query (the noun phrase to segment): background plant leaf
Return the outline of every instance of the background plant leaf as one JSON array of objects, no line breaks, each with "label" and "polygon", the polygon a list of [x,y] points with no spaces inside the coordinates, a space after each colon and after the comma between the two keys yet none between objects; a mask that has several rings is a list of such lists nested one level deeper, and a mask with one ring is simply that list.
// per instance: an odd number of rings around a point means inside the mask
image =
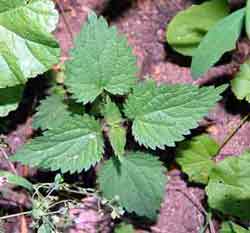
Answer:
[{"label": "background plant leaf", "polygon": [[71,60],[66,63],[66,76],[65,83],[73,94],[73,96],[78,102],[82,102],[85,104],[89,102],[93,102],[104,90],[110,93],[122,95],[129,92],[131,88],[135,83],[135,76],[137,71],[136,64],[136,57],[132,54],[132,50],[128,45],[127,41],[124,36],[119,35],[115,27],[108,27],[106,20],[102,17],[97,17],[93,12],[89,16],[88,23],[84,25],[83,29],[77,38],[75,43],[75,47],[71,52]]},{"label": "background plant leaf", "polygon": [[24,84],[28,78],[37,76],[39,74],[43,73],[52,67],[52,65],[58,62],[59,56],[59,48],[57,43],[50,32],[54,30],[58,21],[58,14],[54,7],[54,3],[50,0],[39,0],[26,2],[17,0],[0,1],[0,81],[0,88]]},{"label": "background plant leaf", "polygon": [[96,164],[102,157],[103,149],[103,141],[101,127],[99,123],[89,116],[86,115],[82,117],[78,116],[70,117],[72,118],[63,125],[57,128],[54,128],[45,132],[43,136],[38,137],[30,141],[12,157],[11,156],[12,161],[18,161],[24,164],[28,165],[52,170],[53,171],[61,169],[62,173],[69,172],[73,173],[76,172],[81,172],[83,169],[88,170],[91,166]]},{"label": "background plant leaf", "polygon": [[158,147],[163,149],[165,145],[168,146],[175,146],[175,142],[181,141],[184,139],[184,135],[190,134],[190,130],[198,126],[197,121],[201,120],[221,97],[220,94],[225,90],[225,85],[217,88],[211,87],[198,88],[197,86],[187,85],[166,85],[157,87],[155,82],[151,80],[142,83],[133,89],[133,93],[129,96],[124,109],[126,116],[133,121],[132,132],[136,140],[141,144],[152,149]]},{"label": "background plant leaf", "polygon": [[4,117],[8,115],[11,111],[13,111],[17,109],[18,105],[21,100],[24,88],[22,85],[17,85],[17,86],[0,89],[0,117]]},{"label": "background plant leaf", "polygon": [[210,28],[221,19],[225,17],[229,14],[229,8],[227,0],[213,0],[211,1],[207,1],[199,5],[193,5],[189,8],[178,13],[168,25],[167,28],[167,33],[166,37],[169,44],[177,51],[182,54],[192,56],[195,50],[198,46],[201,41]]},{"label": "background plant leaf", "polygon": [[180,144],[177,149],[177,156],[176,160],[181,166],[183,171],[188,175],[190,180],[195,182],[207,184],[209,175],[211,170],[216,164],[211,159],[218,153],[219,146],[209,135],[203,134],[195,137],[190,140],[185,141]]},{"label": "background plant leaf", "polygon": [[250,62],[249,60],[240,66],[240,70],[235,76],[233,80],[231,80],[231,82],[232,90],[236,97],[240,100],[246,99],[246,101],[250,102]]},{"label": "background plant leaf", "polygon": [[98,181],[101,190],[106,198],[110,200],[117,196],[119,197],[119,204],[129,212],[134,212],[141,216],[146,216],[152,219],[156,218],[156,211],[160,208],[160,204],[163,197],[166,181],[166,176],[164,175],[165,169],[162,165],[161,162],[151,155],[137,152],[132,152],[121,158],[121,162],[115,158],[106,162],[101,168],[99,172]]},{"label": "background plant leaf", "polygon": [[0,177],[3,177],[7,178],[7,182],[13,185],[20,186],[30,191],[34,190],[33,189],[33,187],[32,183],[31,183],[26,179],[20,176],[19,176],[7,171],[0,170]]},{"label": "background plant leaf", "polygon": [[238,39],[241,32],[244,17],[245,13],[245,7],[233,13],[219,21],[216,25],[211,28],[205,36],[196,50],[192,60],[191,70],[193,79],[196,79],[208,71],[210,67],[214,65],[221,57],[225,52],[235,49],[237,39]]},{"label": "background plant leaf", "polygon": [[221,225],[220,233],[249,233],[250,231],[240,226],[239,225],[232,222],[223,222],[222,227]]},{"label": "background plant leaf", "polygon": [[115,229],[115,233],[135,233],[135,231],[132,225],[131,224],[127,224],[123,223],[121,224],[119,224]]},{"label": "background plant leaf", "polygon": [[250,218],[249,205],[250,207],[250,153],[246,151],[246,153],[238,157],[231,157],[227,158],[218,164],[211,172],[209,182],[206,190],[208,197],[208,202],[210,207],[214,209],[218,210],[225,214],[230,215],[241,218],[246,220]]},{"label": "background plant leaf", "polygon": [[250,0],[247,0],[246,13],[245,23],[246,31],[247,34],[249,39],[250,39]]}]

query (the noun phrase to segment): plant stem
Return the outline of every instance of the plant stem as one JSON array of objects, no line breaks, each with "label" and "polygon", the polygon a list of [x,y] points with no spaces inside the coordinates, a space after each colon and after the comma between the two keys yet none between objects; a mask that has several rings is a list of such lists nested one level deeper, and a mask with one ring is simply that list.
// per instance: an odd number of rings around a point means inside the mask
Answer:
[{"label": "plant stem", "polygon": [[18,217],[24,215],[28,215],[32,213],[32,211],[25,211],[27,212],[23,212],[15,214],[5,216],[1,217],[0,216],[0,220],[3,220],[15,217]]},{"label": "plant stem", "polygon": [[248,113],[240,122],[234,129],[232,129],[230,133],[226,137],[222,143],[219,149],[217,154],[219,154],[221,151],[225,146],[232,138],[239,130],[249,119],[250,115],[250,113]]}]

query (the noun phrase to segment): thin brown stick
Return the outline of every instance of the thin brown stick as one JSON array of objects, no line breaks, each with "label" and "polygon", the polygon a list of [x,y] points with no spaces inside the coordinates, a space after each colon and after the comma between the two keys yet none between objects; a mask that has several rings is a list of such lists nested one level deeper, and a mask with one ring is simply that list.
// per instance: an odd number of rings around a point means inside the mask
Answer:
[{"label": "thin brown stick", "polygon": [[16,175],[18,175],[17,171],[15,167],[11,161],[9,159],[7,154],[4,149],[0,146],[0,150],[4,159],[5,159],[8,164],[9,167],[12,172]]},{"label": "thin brown stick", "polygon": [[250,113],[246,115],[234,129],[232,129],[230,133],[226,137],[222,143],[219,149],[217,154],[219,154],[221,151],[225,146],[240,129],[249,119],[250,115]]},{"label": "thin brown stick", "polygon": [[60,0],[55,0],[56,3],[61,13],[62,18],[65,25],[68,33],[70,37],[71,41],[73,41],[74,37],[73,38],[73,33],[71,29],[70,25],[68,21],[63,8],[60,2]]},{"label": "thin brown stick", "polygon": [[193,204],[202,214],[207,215],[208,215],[208,214],[205,209],[204,209],[202,205],[199,204],[199,203],[193,195],[190,195],[190,193],[188,193],[183,190],[179,188],[167,188],[168,191],[174,191],[182,193],[188,200],[190,200]]},{"label": "thin brown stick", "polygon": [[206,74],[194,82],[194,84],[199,85],[197,86],[202,86],[208,83],[214,82],[215,81],[219,78],[223,76],[232,76],[238,71],[239,67],[239,65],[233,62],[225,65],[221,65],[216,67],[211,68]]}]

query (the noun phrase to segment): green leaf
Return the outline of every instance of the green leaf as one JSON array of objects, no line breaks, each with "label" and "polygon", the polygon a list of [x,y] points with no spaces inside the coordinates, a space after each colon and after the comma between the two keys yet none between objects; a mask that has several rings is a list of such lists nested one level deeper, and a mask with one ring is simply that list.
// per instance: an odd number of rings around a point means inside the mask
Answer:
[{"label": "green leaf", "polygon": [[107,124],[109,129],[108,130],[108,135],[110,142],[115,154],[119,156],[123,155],[125,151],[126,137],[126,131],[124,127],[122,127],[122,122],[123,120],[119,109],[116,105],[116,104],[112,102],[110,98],[107,98],[107,103],[104,105],[102,113]]},{"label": "green leaf", "polygon": [[240,71],[239,71],[231,82],[232,90],[236,97],[240,100],[246,99],[249,103],[250,101],[250,62],[248,59],[248,61],[241,65],[240,67]]},{"label": "green leaf", "polygon": [[73,173],[76,172],[80,172],[84,169],[87,170],[101,159],[103,150],[103,141],[101,127],[99,123],[89,116],[86,115],[82,117],[76,116],[71,118],[63,125],[57,128],[54,128],[45,132],[43,136],[34,139],[28,143],[12,157],[12,161],[18,161],[24,164],[28,165],[52,170],[53,171],[61,169],[62,173],[69,172]]},{"label": "green leaf", "polygon": [[132,225],[131,224],[127,224],[123,223],[121,224],[119,224],[115,229],[115,233],[135,233],[135,231]]},{"label": "green leaf", "polygon": [[225,17],[229,14],[229,9],[228,4],[226,0],[213,0],[211,1],[207,1],[202,4],[198,5],[194,5],[187,9],[178,13],[170,23],[167,28],[167,35],[166,35],[168,43],[177,51],[182,54],[192,56],[195,50],[198,46],[201,41],[210,28],[221,19]]},{"label": "green leaf", "polygon": [[47,0],[38,0],[26,2],[22,0],[2,0],[0,3],[0,78],[0,88],[24,84],[28,78],[36,76],[50,69],[52,65],[58,62],[59,56],[59,48],[57,43],[51,33],[55,28],[58,21],[58,14],[54,7],[53,1]]},{"label": "green leaf", "polygon": [[22,177],[14,174],[10,172],[6,171],[0,170],[0,177],[5,177],[7,180],[7,182],[13,185],[15,185],[20,186],[27,189],[27,190],[31,191],[33,190],[33,186],[29,181]]},{"label": "green leaf", "polygon": [[215,26],[210,29],[204,38],[201,42],[194,55],[192,61],[191,70],[193,79],[197,79],[202,75],[209,70],[209,68],[215,64],[221,57],[225,52],[233,50],[235,48],[237,39],[238,39],[241,32],[244,17],[245,13],[245,8],[237,11],[224,18],[218,22]]},{"label": "green leaf", "polygon": [[128,44],[124,36],[119,35],[115,27],[109,27],[103,16],[98,18],[93,12],[89,17],[88,22],[83,28],[75,43],[75,47],[71,52],[72,59],[66,63],[66,78],[65,83],[73,94],[73,97],[77,99],[78,102],[88,103],[89,102],[93,102],[104,90],[110,93],[122,95],[128,93],[136,81],[135,76],[137,71],[136,64],[136,59],[132,53],[132,49],[128,47]]},{"label": "green leaf", "polygon": [[132,152],[121,158],[121,162],[115,158],[106,162],[101,168],[99,172],[98,182],[100,185],[100,189],[106,198],[110,200],[116,197],[119,197],[118,203],[129,212],[134,212],[141,216],[145,216],[154,219],[156,216],[156,212],[160,207],[164,192],[166,181],[166,176],[164,175],[165,169],[157,159],[151,155],[137,152]]},{"label": "green leaf", "polygon": [[12,111],[16,110],[20,101],[22,97],[24,87],[22,85],[18,85],[18,86],[0,89],[0,117],[4,117],[6,116]]},{"label": "green leaf", "polygon": [[115,154],[118,156],[120,156],[124,155],[125,151],[126,139],[126,130],[122,126],[116,125],[118,126],[112,126],[110,129],[108,134],[110,142]]},{"label": "green leaf", "polygon": [[44,223],[38,228],[37,233],[55,233],[51,227],[49,223]]},{"label": "green leaf", "polygon": [[250,39],[250,0],[247,0],[246,13],[245,23],[246,31],[247,34],[249,39]]},{"label": "green leaf", "polygon": [[197,121],[201,120],[221,97],[220,98],[220,93],[224,92],[225,86],[217,87],[219,88],[209,87],[198,88],[197,86],[187,85],[168,85],[157,87],[154,81],[146,81],[134,88],[134,92],[128,98],[125,108],[125,113],[127,117],[133,121],[132,132],[135,137],[136,141],[145,146],[154,149],[158,147],[163,149],[165,145],[170,146],[175,146],[175,142],[181,141],[185,138],[182,136],[190,134],[190,130],[198,126]]},{"label": "green leaf", "polygon": [[115,103],[111,101],[112,100],[108,97],[104,106],[103,105],[102,113],[104,117],[104,118],[108,124],[109,125],[113,125],[120,124],[122,120],[122,117],[119,109]]},{"label": "green leaf", "polygon": [[203,135],[197,136],[189,140],[182,143],[178,147],[177,152],[177,156],[176,160],[181,166],[183,171],[188,174],[190,180],[195,182],[207,184],[209,175],[212,169],[215,165],[212,159],[218,152],[219,146],[212,138],[205,134]]},{"label": "green leaf", "polygon": [[230,215],[241,218],[246,220],[250,218],[249,205],[250,207],[250,153],[246,151],[246,153],[238,157],[231,157],[227,158],[218,164],[211,172],[209,182],[206,190],[208,197],[208,201],[211,208],[221,211],[222,213]]},{"label": "green leaf", "polygon": [[38,110],[34,117],[32,125],[35,129],[39,128],[44,129],[42,130],[49,129],[58,128],[62,126],[69,120],[70,120],[70,113],[67,109],[67,107],[63,102],[63,96],[56,94],[52,94],[52,95],[41,101],[41,103],[37,109]]},{"label": "green leaf", "polygon": [[239,225],[232,222],[223,222],[222,227],[221,225],[220,233],[249,233],[250,231],[240,226]]}]

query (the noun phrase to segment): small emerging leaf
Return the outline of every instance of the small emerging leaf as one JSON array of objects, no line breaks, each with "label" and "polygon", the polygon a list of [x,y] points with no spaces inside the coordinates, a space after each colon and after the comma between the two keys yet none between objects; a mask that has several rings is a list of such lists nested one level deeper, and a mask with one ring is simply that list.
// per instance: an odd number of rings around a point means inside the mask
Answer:
[{"label": "small emerging leaf", "polygon": [[229,14],[229,8],[228,4],[226,0],[214,0],[210,1],[207,1],[199,5],[194,5],[187,9],[178,13],[170,23],[167,28],[167,33],[166,37],[168,42],[174,49],[182,54],[192,56],[195,50],[198,46],[201,41],[210,28],[221,19],[225,17]]},{"label": "small emerging leaf", "polygon": [[156,218],[156,212],[160,207],[164,192],[166,181],[166,176],[164,175],[165,169],[162,165],[161,162],[151,155],[137,152],[132,152],[121,158],[121,162],[115,158],[106,162],[101,168],[99,172],[98,182],[101,190],[106,198],[110,200],[116,198],[117,196],[119,204],[129,212],[134,212],[141,216],[146,216],[152,219]]},{"label": "small emerging leaf", "polygon": [[227,158],[218,164],[211,172],[209,182],[206,190],[208,197],[208,202],[210,207],[214,209],[218,210],[225,214],[230,215],[241,218],[246,220],[250,218],[250,214],[249,210],[250,206],[250,153],[246,151],[246,153],[238,157],[231,157]]},{"label": "small emerging leaf", "polygon": [[116,155],[120,156],[124,155],[125,151],[126,139],[126,129],[121,126],[112,126],[110,129],[109,133],[109,137],[111,144],[112,148],[113,148]]},{"label": "small emerging leaf", "polygon": [[11,183],[9,184],[20,186],[27,189],[27,190],[31,191],[33,190],[33,186],[29,181],[22,177],[14,174],[10,172],[6,171],[0,171],[0,177],[5,177],[7,179],[7,183]]},{"label": "small emerging leaf", "polygon": [[250,61],[248,61],[246,62],[240,66],[240,71],[239,71],[231,82],[232,90],[236,97],[240,100],[246,99],[249,103],[250,101]]},{"label": "small emerging leaf", "polygon": [[71,60],[66,63],[66,75],[65,84],[73,94],[73,96],[77,101],[85,104],[89,102],[93,102],[104,90],[110,93],[121,95],[128,93],[135,83],[135,76],[137,71],[136,64],[136,57],[132,54],[132,50],[128,45],[127,41],[124,36],[119,35],[115,27],[109,27],[107,21],[102,17],[98,17],[93,13],[91,13],[88,19],[88,23],[85,24],[80,34],[77,38],[75,43],[75,47],[71,52]]},{"label": "small emerging leaf", "polygon": [[190,180],[193,181],[206,184],[208,182],[208,178],[211,170],[215,165],[212,159],[216,154],[218,152],[219,146],[212,138],[205,134],[193,138],[180,144],[177,150],[177,161],[181,166],[184,172],[188,174]]},{"label": "small emerging leaf", "polygon": [[103,146],[103,141],[101,127],[99,123],[89,116],[86,115],[82,117],[78,116],[72,117],[63,125],[57,128],[54,128],[45,132],[44,135],[34,139],[29,142],[12,157],[12,161],[18,161],[24,164],[28,165],[52,170],[53,171],[61,169],[62,173],[69,172],[73,173],[76,172],[80,172],[84,169],[87,170],[98,162],[102,158]]},{"label": "small emerging leaf", "polygon": [[214,65],[221,57],[225,52],[233,50],[236,46],[236,42],[241,32],[244,17],[245,13],[245,7],[233,13],[219,21],[216,25],[212,27],[201,42],[194,55],[192,61],[191,70],[193,79],[196,79],[208,71],[210,67]]},{"label": "small emerging leaf", "polygon": [[224,92],[225,86],[217,87],[219,88],[209,87],[198,88],[197,86],[187,85],[164,85],[157,87],[155,82],[151,80],[142,83],[135,87],[133,93],[128,98],[125,108],[125,114],[129,119],[133,120],[132,132],[136,140],[141,144],[152,149],[158,147],[163,149],[165,145],[168,146],[175,146],[175,142],[181,141],[184,139],[184,135],[190,134],[190,130],[198,126],[198,121],[202,119],[220,98],[220,93]]},{"label": "small emerging leaf", "polygon": [[112,147],[116,155],[121,156],[123,155],[125,151],[126,139],[126,131],[124,127],[122,125],[122,120],[123,120],[119,109],[116,105],[116,104],[111,101],[109,97],[106,104],[105,104],[102,112],[103,112],[104,119],[105,119],[109,129],[108,130],[108,136]]},{"label": "small emerging leaf", "polygon": [[221,225],[220,233],[250,233],[250,231],[240,226],[239,225],[232,222],[223,222],[222,227]]},{"label": "small emerging leaf", "polygon": [[108,97],[106,101],[106,104],[103,106],[102,113],[106,122],[110,125],[120,124],[122,120],[122,117],[119,109],[115,103],[111,101],[112,100]]}]

